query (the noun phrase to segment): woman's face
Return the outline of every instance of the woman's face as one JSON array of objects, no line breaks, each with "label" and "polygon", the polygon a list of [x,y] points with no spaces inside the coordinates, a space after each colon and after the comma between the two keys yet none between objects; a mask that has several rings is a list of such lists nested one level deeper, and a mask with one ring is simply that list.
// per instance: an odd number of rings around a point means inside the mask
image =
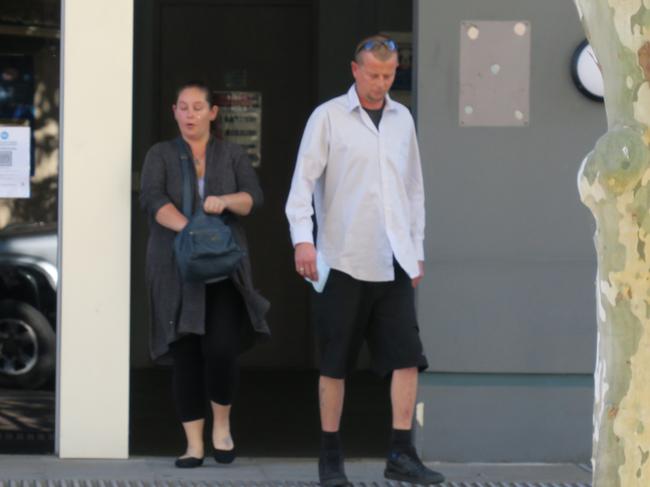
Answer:
[{"label": "woman's face", "polygon": [[209,134],[210,128],[210,122],[215,120],[218,112],[218,107],[214,106],[210,107],[204,91],[195,87],[189,87],[184,89],[180,92],[176,103],[173,107],[174,118],[177,122],[180,132],[184,138],[197,140],[203,138]]}]

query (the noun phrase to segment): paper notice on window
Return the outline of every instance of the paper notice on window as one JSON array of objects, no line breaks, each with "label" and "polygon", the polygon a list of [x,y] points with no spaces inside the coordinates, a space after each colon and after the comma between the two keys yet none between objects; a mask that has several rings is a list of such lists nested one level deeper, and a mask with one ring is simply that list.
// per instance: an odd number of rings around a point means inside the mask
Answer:
[{"label": "paper notice on window", "polygon": [[30,198],[30,172],[31,136],[29,127],[20,127],[0,126],[0,198]]},{"label": "paper notice on window", "polygon": [[215,102],[219,107],[219,117],[217,125],[217,138],[234,142],[242,146],[249,156],[253,167],[260,167],[261,163],[262,102],[262,92],[237,91],[215,91]]}]

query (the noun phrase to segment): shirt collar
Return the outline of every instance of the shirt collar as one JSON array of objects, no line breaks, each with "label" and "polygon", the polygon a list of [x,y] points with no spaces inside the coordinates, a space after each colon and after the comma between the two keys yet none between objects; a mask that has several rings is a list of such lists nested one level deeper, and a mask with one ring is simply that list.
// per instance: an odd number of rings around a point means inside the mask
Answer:
[{"label": "shirt collar", "polygon": [[[356,90],[356,86],[357,85],[353,84],[348,91],[347,95],[348,103],[348,108],[350,112],[356,109],[362,107]],[[387,93],[385,96],[385,110],[392,111],[397,109],[397,105]]]}]

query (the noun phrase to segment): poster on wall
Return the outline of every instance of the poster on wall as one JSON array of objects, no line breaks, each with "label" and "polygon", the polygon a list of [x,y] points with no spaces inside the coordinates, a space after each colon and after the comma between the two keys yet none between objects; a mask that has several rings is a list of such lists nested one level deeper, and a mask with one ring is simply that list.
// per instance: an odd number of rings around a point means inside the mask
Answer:
[{"label": "poster on wall", "polygon": [[30,198],[30,171],[31,149],[31,129],[28,127],[6,126],[0,126],[0,198]]},{"label": "poster on wall", "polygon": [[[35,111],[34,102],[35,85],[34,74],[34,59],[32,55],[14,54],[0,54],[0,125],[25,125],[34,127],[34,115]],[[30,142],[32,148],[30,154],[30,173],[33,177],[35,171],[34,144],[33,138]]]},{"label": "poster on wall", "polygon": [[214,96],[215,102],[219,107],[219,113],[217,123],[217,138],[224,140],[231,141],[240,145],[246,150],[252,162],[253,167],[261,167],[261,140],[262,118],[262,92],[244,91],[215,91]]}]

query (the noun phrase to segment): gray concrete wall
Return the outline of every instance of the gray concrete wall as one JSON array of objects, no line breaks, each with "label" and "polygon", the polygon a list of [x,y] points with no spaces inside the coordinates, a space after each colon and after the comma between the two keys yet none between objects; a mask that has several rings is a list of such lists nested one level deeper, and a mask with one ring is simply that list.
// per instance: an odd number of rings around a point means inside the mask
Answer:
[{"label": "gray concrete wall", "polygon": [[[568,65],[573,51],[584,36],[572,2],[561,0],[416,0],[414,10],[416,46],[417,119],[427,194],[426,278],[419,289],[419,317],[431,369],[423,378],[420,399],[424,405],[424,423],[417,439],[426,459],[460,461],[583,461],[590,457],[592,386],[596,326],[594,293],[595,257],[592,240],[594,225],[588,211],[579,202],[575,177],[581,160],[605,129],[604,106],[584,98],[573,86]],[[460,128],[458,119],[460,22],[466,20],[528,20],[531,24],[530,126],[523,128]]]}]

